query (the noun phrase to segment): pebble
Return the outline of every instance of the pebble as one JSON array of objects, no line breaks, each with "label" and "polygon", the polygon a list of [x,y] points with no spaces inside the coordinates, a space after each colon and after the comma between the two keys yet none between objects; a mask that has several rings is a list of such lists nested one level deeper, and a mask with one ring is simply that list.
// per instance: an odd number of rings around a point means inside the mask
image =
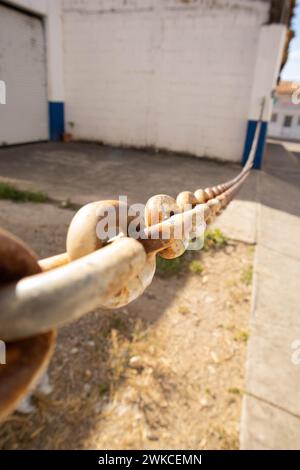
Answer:
[{"label": "pebble", "polygon": [[147,433],[146,437],[148,440],[155,441],[159,440],[159,437],[155,434],[151,432],[150,432],[148,433]]},{"label": "pebble", "polygon": [[103,403],[102,402],[98,402],[98,404],[97,402],[94,408],[95,413],[99,413],[101,412],[103,407]]},{"label": "pebble", "polygon": [[208,400],[206,398],[202,398],[200,401],[200,403],[202,406],[203,407],[207,406],[208,404]]},{"label": "pebble", "polygon": [[216,372],[216,370],[214,366],[208,365],[207,370],[208,368],[208,372],[212,375],[214,375]]},{"label": "pebble", "polygon": [[130,358],[129,363],[130,367],[139,369],[139,368],[143,367],[143,362],[141,356],[134,356]]},{"label": "pebble", "polygon": [[211,357],[215,363],[219,363],[220,362],[217,354],[215,351],[211,351]]},{"label": "pebble", "polygon": [[207,439],[205,438],[204,438],[200,441],[199,445],[200,449],[205,447],[207,443]]}]

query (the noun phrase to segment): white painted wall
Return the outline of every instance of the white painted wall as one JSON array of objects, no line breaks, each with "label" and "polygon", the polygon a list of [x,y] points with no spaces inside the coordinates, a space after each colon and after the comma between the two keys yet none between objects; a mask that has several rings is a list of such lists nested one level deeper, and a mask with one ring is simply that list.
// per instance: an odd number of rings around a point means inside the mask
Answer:
[{"label": "white painted wall", "polygon": [[48,88],[48,100],[52,102],[64,102],[64,78],[63,65],[64,59],[63,54],[62,9],[61,10],[62,0],[47,0],[47,14],[45,18],[47,49],[47,66]]},{"label": "white painted wall", "polygon": [[151,146],[229,160],[240,161],[244,143],[247,121],[249,114],[260,28],[268,19],[269,2],[245,0],[195,0],[188,3],[181,0],[78,0],[63,0],[64,50],[64,72],[66,96],[66,122],[75,138],[96,140],[116,145]]},{"label": "white painted wall", "polygon": [[[150,146],[229,160],[240,160],[245,137],[247,119],[257,119],[262,96],[268,96],[275,83],[285,30],[283,25],[262,25],[268,20],[268,1],[236,0],[193,0],[189,2],[179,0],[10,0],[11,4],[41,16],[45,30],[46,48],[47,101],[66,102],[67,129],[78,139],[89,139],[117,145]],[[272,104],[268,101],[263,119],[268,120]]]},{"label": "white painted wall", "polygon": [[34,14],[43,15],[47,15],[48,4],[50,0],[7,0],[7,3],[12,5],[13,6],[23,9]]},{"label": "white painted wall", "polygon": [[256,120],[260,117],[261,104],[263,97],[265,101],[262,118],[263,120],[268,122],[271,116],[272,108],[272,99],[271,92],[275,89],[280,68],[285,41],[286,35],[286,26],[281,24],[272,24],[268,25],[265,25],[260,28],[258,45],[256,53],[256,63],[254,72],[250,106],[249,119]]}]

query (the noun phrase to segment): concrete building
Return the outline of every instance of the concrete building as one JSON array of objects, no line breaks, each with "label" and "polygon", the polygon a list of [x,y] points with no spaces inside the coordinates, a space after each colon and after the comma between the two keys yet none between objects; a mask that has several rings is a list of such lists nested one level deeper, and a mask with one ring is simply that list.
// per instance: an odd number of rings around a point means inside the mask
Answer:
[{"label": "concrete building", "polygon": [[270,122],[268,136],[276,138],[290,140],[296,140],[300,141],[300,82],[290,82],[286,81],[284,82],[280,82],[274,95],[274,101],[273,110]]},{"label": "concrete building", "polygon": [[281,63],[292,1],[260,0],[106,0],[11,0],[0,4],[0,80],[6,85],[6,104],[0,104],[0,145],[61,138],[64,132],[71,133],[74,139],[88,139],[114,145],[157,148],[232,161],[239,161],[247,157],[259,115],[262,98],[266,100],[260,144],[257,154],[256,167],[260,165],[268,123],[271,113],[271,90],[275,87]]}]

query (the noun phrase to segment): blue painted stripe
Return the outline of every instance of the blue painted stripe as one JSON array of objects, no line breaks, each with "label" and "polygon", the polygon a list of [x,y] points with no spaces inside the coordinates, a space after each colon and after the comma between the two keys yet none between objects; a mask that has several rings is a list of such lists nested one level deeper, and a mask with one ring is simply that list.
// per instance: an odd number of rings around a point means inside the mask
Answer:
[{"label": "blue painted stripe", "polygon": [[50,140],[57,141],[62,139],[65,130],[64,119],[64,102],[49,102],[49,108],[48,106],[49,114],[49,136]]},{"label": "blue painted stripe", "polygon": [[[263,121],[261,125],[260,134],[259,133],[258,143],[253,165],[253,169],[260,169],[262,163],[265,146],[267,131],[268,126],[268,122]],[[249,120],[248,122],[245,142],[242,160],[242,165],[244,165],[248,157],[251,147],[254,138],[255,132],[258,122],[257,120]]]}]

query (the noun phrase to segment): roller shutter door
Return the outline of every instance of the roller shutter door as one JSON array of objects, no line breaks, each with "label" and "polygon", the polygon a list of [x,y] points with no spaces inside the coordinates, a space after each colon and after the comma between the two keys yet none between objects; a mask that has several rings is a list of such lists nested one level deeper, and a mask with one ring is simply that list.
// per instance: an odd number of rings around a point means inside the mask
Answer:
[{"label": "roller shutter door", "polygon": [[0,80],[4,81],[6,86],[6,104],[0,104],[0,146],[4,145],[38,141],[48,139],[48,108],[46,86],[46,57],[43,24],[41,19],[0,4]]}]

